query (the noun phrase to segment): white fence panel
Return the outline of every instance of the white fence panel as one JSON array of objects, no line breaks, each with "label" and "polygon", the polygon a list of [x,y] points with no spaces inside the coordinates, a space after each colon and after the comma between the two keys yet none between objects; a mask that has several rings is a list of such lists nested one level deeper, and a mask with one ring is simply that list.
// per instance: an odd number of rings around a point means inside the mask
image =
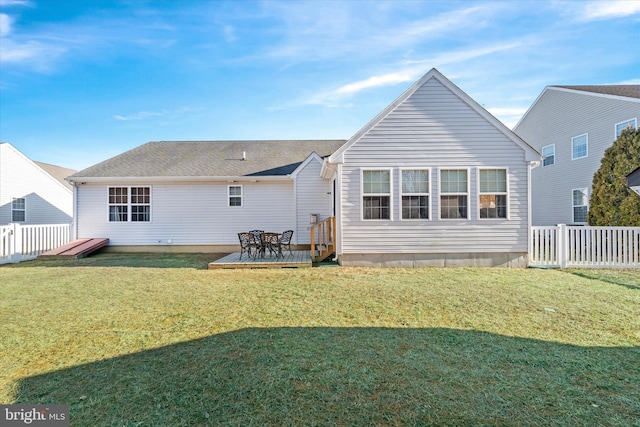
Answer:
[{"label": "white fence panel", "polygon": [[618,268],[640,268],[640,227],[609,227],[567,226],[562,224],[554,227],[532,227],[529,255],[529,265],[536,267],[561,267]]},{"label": "white fence panel", "polygon": [[71,232],[71,224],[26,225],[14,224],[0,227],[0,264],[9,263],[14,263],[35,258],[39,255],[47,251],[63,245],[70,242]]}]

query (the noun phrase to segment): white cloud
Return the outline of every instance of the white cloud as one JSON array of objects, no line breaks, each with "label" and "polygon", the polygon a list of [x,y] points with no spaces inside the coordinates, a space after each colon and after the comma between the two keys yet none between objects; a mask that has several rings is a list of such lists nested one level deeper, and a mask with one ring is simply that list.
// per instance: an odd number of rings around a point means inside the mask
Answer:
[{"label": "white cloud", "polygon": [[640,0],[617,0],[613,1],[609,0],[607,1],[587,2],[582,12],[581,20],[589,21],[624,17],[639,14],[640,14]]},{"label": "white cloud", "polygon": [[201,108],[182,107],[182,108],[171,110],[164,109],[160,111],[142,111],[128,115],[113,115],[113,119],[120,121],[137,121],[155,117],[175,117],[181,114],[201,110]]},{"label": "white cloud", "polygon": [[401,70],[389,73],[375,75],[367,78],[343,85],[334,90],[318,93],[305,100],[302,104],[314,105],[335,106],[339,105],[343,99],[354,95],[365,90],[380,87],[415,81],[422,75],[432,68],[455,63],[461,63],[473,59],[516,48],[522,45],[522,41],[514,41],[500,44],[455,52],[447,52],[425,60],[405,62]]},{"label": "white cloud", "polygon": [[13,6],[32,6],[31,2],[27,0],[0,0],[0,6],[6,7]]},{"label": "white cloud", "polygon": [[13,19],[8,15],[4,14],[0,14],[0,36],[6,36],[10,34],[11,32],[11,28],[13,21]]}]

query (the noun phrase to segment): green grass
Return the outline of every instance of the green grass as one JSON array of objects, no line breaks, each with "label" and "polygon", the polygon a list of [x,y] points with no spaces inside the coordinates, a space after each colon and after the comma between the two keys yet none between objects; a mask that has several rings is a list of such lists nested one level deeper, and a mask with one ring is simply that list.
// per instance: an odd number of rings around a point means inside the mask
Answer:
[{"label": "green grass", "polygon": [[206,270],[209,255],[130,255],[102,254],[76,261],[36,261],[0,267],[0,403],[70,403],[72,426],[297,425],[605,425],[640,426],[640,272],[611,270],[313,268],[293,270]]}]

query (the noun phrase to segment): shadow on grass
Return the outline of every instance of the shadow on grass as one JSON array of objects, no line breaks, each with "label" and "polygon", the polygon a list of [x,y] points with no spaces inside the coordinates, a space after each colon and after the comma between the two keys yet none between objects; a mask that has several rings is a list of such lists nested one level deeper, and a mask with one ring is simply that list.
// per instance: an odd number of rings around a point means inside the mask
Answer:
[{"label": "shadow on grass", "polygon": [[621,270],[611,269],[604,270],[600,269],[596,270],[580,269],[581,270],[565,270],[568,272],[579,277],[603,282],[625,287],[634,290],[640,290],[640,270]]},{"label": "shadow on grass", "polygon": [[241,330],[79,366],[21,380],[16,403],[65,403],[71,405],[72,426],[127,425],[183,426],[188,425],[433,425],[640,425],[640,351],[638,347],[617,348],[584,347],[470,331],[446,329],[319,328],[254,328]]},{"label": "shadow on grass", "polygon": [[120,267],[143,268],[178,268],[207,269],[209,263],[223,257],[228,254],[222,254],[214,253],[210,254],[202,253],[113,253],[100,251],[85,258],[75,259],[39,259],[23,262],[16,264],[7,264],[2,266],[2,268],[43,267]]}]

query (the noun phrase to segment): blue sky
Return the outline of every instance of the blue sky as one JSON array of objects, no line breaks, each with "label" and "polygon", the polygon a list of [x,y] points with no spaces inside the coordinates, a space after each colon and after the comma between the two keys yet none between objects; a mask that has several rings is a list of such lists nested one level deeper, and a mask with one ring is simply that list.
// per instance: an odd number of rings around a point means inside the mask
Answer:
[{"label": "blue sky", "polygon": [[162,1],[124,0],[0,0],[0,141],[11,143],[30,158],[79,170],[149,141],[174,140],[298,139],[348,139],[420,77],[434,67],[511,128],[548,84],[640,84],[640,1],[348,1],[218,1],[196,0]]}]

